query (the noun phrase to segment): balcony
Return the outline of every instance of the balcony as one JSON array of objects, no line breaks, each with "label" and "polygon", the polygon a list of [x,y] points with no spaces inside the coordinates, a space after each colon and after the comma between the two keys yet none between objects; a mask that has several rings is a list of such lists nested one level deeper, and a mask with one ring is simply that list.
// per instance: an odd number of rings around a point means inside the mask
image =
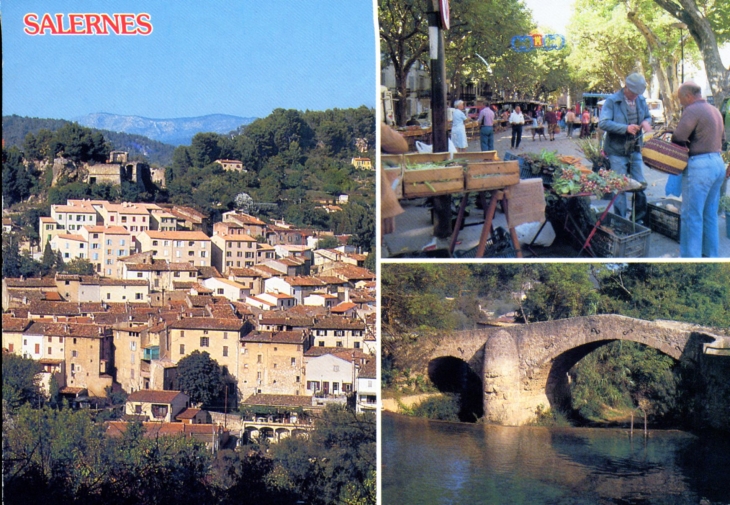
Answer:
[{"label": "balcony", "polygon": [[159,359],[159,346],[148,346],[143,349],[143,355],[142,359],[147,361],[155,359]]}]

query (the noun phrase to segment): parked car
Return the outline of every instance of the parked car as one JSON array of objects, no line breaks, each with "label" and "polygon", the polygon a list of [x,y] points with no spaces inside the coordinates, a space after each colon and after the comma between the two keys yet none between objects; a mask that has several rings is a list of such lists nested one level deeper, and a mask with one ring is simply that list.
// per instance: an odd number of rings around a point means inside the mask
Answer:
[{"label": "parked car", "polygon": [[646,100],[652,120],[654,126],[660,125],[664,125],[666,123],[664,111],[663,104],[661,100],[651,99]]}]

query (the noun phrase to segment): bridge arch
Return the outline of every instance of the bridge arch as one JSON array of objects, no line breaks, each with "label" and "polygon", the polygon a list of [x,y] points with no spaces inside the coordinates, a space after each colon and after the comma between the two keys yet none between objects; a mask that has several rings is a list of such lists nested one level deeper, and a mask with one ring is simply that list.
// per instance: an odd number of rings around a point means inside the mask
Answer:
[{"label": "bridge arch", "polygon": [[460,400],[459,420],[466,422],[474,422],[483,416],[483,383],[479,373],[471,368],[468,362],[453,356],[436,357],[428,363],[428,376],[432,383],[442,392],[459,394]]},{"label": "bridge arch", "polygon": [[666,321],[647,321],[615,315],[599,315],[477,331],[458,332],[443,338],[432,354],[432,362],[450,354],[454,348],[466,347],[473,350],[478,340],[484,343],[481,352],[476,351],[472,359],[481,355],[482,365],[484,414],[487,421],[510,425],[525,424],[535,417],[538,406],[559,406],[569,394],[567,372],[581,359],[598,348],[616,340],[634,341],[655,348],[677,360],[699,360],[704,345],[721,338],[698,326]]}]

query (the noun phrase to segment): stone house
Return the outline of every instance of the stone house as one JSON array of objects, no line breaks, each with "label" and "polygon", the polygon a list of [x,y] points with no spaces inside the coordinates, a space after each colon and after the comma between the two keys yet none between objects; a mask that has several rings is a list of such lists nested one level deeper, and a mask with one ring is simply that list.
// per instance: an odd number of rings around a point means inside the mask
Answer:
[{"label": "stone house", "polygon": [[241,338],[241,347],[238,381],[239,390],[244,398],[253,394],[267,394],[300,395],[306,394],[304,380],[305,372],[303,357],[309,346],[309,336],[308,331],[261,332],[255,331],[249,333]]},{"label": "stone house", "polygon": [[175,417],[181,412],[188,407],[189,399],[188,395],[179,391],[143,390],[132,392],[128,397],[125,407],[125,414],[129,416],[134,416],[136,420],[141,417],[151,421],[166,422],[172,422]]},{"label": "stone house", "polygon": [[200,231],[180,231],[168,232],[147,230],[136,236],[138,252],[152,251],[152,258],[156,260],[167,260],[173,262],[188,262],[198,266],[211,266],[211,242],[209,237]]},{"label": "stone house", "polygon": [[312,328],[313,346],[324,347],[340,347],[356,349],[363,349],[366,326],[364,322],[358,319],[350,319],[338,316],[330,316],[318,320]]}]

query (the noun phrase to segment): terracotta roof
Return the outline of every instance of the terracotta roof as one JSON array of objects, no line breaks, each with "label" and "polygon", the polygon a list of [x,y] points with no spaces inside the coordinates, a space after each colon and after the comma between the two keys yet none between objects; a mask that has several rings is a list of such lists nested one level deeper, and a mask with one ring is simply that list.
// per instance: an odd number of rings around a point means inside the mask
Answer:
[{"label": "terracotta roof", "polygon": [[137,402],[160,403],[171,403],[179,395],[188,396],[180,391],[152,390],[141,390],[131,393],[127,398],[127,402]]},{"label": "terracotta roof", "polygon": [[219,282],[227,285],[234,288],[239,289],[247,289],[246,287],[238,282],[234,281],[224,278],[215,278],[214,282]]},{"label": "terracotta roof", "polygon": [[365,330],[365,323],[360,320],[336,316],[332,316],[330,317],[326,317],[318,320],[313,327],[313,329],[348,329]]},{"label": "terracotta roof", "polygon": [[367,269],[351,265],[341,265],[330,270],[329,271],[342,278],[346,278],[350,281],[355,280],[371,280],[375,279],[375,274]]},{"label": "terracotta roof", "polygon": [[129,271],[196,271],[199,269],[191,263],[184,262],[176,263],[172,263],[165,260],[156,260],[152,263],[126,263],[126,269]]},{"label": "terracotta roof", "polygon": [[79,235],[71,234],[59,234],[56,236],[60,239],[71,240],[81,242],[86,242],[86,240],[83,236]]},{"label": "terracotta roof", "polygon": [[261,273],[251,268],[229,268],[228,270],[230,275],[237,277],[262,277]]},{"label": "terracotta roof", "polygon": [[120,214],[127,214],[144,215],[149,214],[149,210],[146,208],[133,203],[125,202],[120,203],[122,204],[116,204],[105,202],[103,206],[109,212],[116,212]]},{"label": "terracotta roof", "polygon": [[[201,442],[209,443],[213,432],[218,433],[220,428],[219,426],[211,424],[192,424],[176,422],[143,422],[144,432],[144,437],[153,439],[158,436],[166,436],[183,435],[192,437]],[[120,437],[126,430],[130,423],[122,421],[107,421],[106,434],[111,437]]]},{"label": "terracotta roof", "polygon": [[90,338],[103,338],[107,333],[104,327],[95,323],[89,324],[57,322],[59,323],[47,322],[38,322],[34,321],[24,332],[23,334],[32,335],[56,336]]},{"label": "terracotta roof", "polygon": [[320,279],[310,276],[297,276],[293,277],[287,276],[283,278],[285,282],[292,286],[306,286],[321,287],[326,285],[326,283]]},{"label": "terracotta roof", "polygon": [[71,387],[67,386],[62,388],[58,391],[62,394],[73,394],[77,395],[87,390],[85,389],[87,388],[79,387]]},{"label": "terracotta roof", "polygon": [[347,283],[347,281],[335,276],[323,275],[322,275],[315,276],[324,282],[329,285],[343,285]]},{"label": "terracotta roof", "polygon": [[17,308],[12,308],[9,310],[10,314],[17,318],[27,319],[28,318],[29,310],[27,307],[19,307]]},{"label": "terracotta roof", "polygon": [[265,226],[266,224],[265,222],[253,216],[246,214],[229,214],[228,217],[234,219],[242,224]]},{"label": "terracotta roof", "polygon": [[22,332],[30,326],[31,322],[30,320],[13,317],[10,315],[3,314],[2,319],[2,332]]},{"label": "terracotta roof", "polygon": [[303,344],[306,339],[306,333],[303,331],[283,331],[279,332],[252,332],[241,338],[241,342],[281,343],[284,344]]},{"label": "terracotta roof", "polygon": [[348,361],[352,361],[354,356],[355,359],[363,359],[370,358],[371,356],[358,349],[353,349],[338,347],[324,347],[314,346],[307,350],[305,354],[306,357],[317,357],[329,354]]},{"label": "terracotta roof", "polygon": [[56,283],[54,277],[45,277],[41,278],[25,278],[21,280],[20,278],[4,278],[5,283],[8,288],[14,288],[14,287],[27,289],[36,288],[56,288]]},{"label": "terracotta roof", "polygon": [[288,395],[262,394],[250,396],[241,403],[245,405],[266,406],[297,407],[312,407],[312,400],[310,396]]},{"label": "terracotta roof", "polygon": [[185,291],[189,290],[198,284],[197,281],[173,281],[173,289],[176,290],[185,290]]},{"label": "terracotta roof", "polygon": [[152,239],[160,239],[190,241],[206,241],[211,239],[206,234],[201,231],[168,231],[146,230],[139,235],[145,234]]},{"label": "terracotta roof", "polygon": [[201,412],[201,409],[195,408],[186,408],[178,414],[175,417],[176,420],[189,419],[193,419],[197,414]]},{"label": "terracotta roof", "polygon": [[328,314],[328,309],[322,306],[297,305],[288,309],[284,312],[291,317],[299,317],[304,316],[309,317],[322,316]]},{"label": "terracotta roof", "polygon": [[222,276],[216,267],[210,266],[199,266],[198,271],[199,277],[204,279],[209,278],[216,277],[218,278]]},{"label": "terracotta roof", "polygon": [[257,271],[263,274],[264,277],[269,276],[266,278],[273,276],[280,276],[281,272],[266,265],[257,265],[253,267],[256,271]]},{"label": "terracotta roof", "polygon": [[62,296],[56,291],[50,291],[43,293],[44,295],[44,299],[48,301],[62,301],[64,300]]},{"label": "terracotta roof", "polygon": [[122,279],[106,278],[99,278],[99,285],[104,286],[148,286],[149,284],[147,280],[139,279],[130,280],[132,279]]},{"label": "terracotta roof", "polygon": [[343,313],[353,309],[356,308],[356,304],[351,302],[343,302],[331,308],[331,312],[334,313]]},{"label": "terracotta roof", "polygon": [[225,242],[257,242],[256,239],[246,234],[228,234],[222,233],[215,236],[222,238]]},{"label": "terracotta roof", "polygon": [[240,319],[227,319],[204,317],[194,317],[192,318],[184,318],[178,321],[173,322],[169,324],[169,328],[174,329],[209,329],[229,331],[239,331],[244,327],[244,322]]},{"label": "terracotta roof", "polygon": [[99,233],[119,235],[129,235],[130,231],[121,226],[83,226],[89,233]]},{"label": "terracotta roof", "polygon": [[281,312],[273,311],[275,312],[269,314],[263,313],[259,318],[257,322],[261,325],[276,325],[296,327],[310,327],[315,323],[312,317],[291,317]]},{"label": "terracotta roof", "polygon": [[375,359],[371,359],[361,366],[358,376],[360,378],[377,379],[376,361]]}]

